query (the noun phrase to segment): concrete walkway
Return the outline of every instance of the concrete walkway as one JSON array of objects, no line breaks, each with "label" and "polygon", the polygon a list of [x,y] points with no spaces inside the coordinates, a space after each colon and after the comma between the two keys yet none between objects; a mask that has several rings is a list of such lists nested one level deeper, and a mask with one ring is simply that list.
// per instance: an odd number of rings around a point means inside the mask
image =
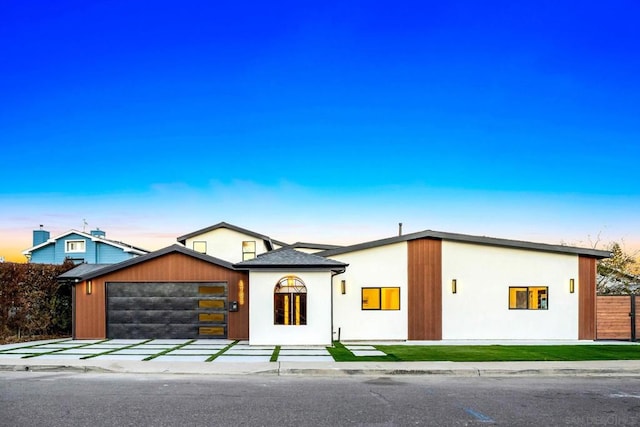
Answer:
[{"label": "concrete walkway", "polygon": [[[559,362],[342,362],[335,362],[324,346],[249,346],[247,342],[222,340],[78,340],[62,339],[11,344],[0,346],[0,370],[23,371],[62,371],[136,373],[241,375],[247,374],[341,376],[364,375],[376,376],[403,375],[500,376],[640,376],[640,360]],[[344,345],[356,356],[385,355],[369,343],[353,343]]]}]

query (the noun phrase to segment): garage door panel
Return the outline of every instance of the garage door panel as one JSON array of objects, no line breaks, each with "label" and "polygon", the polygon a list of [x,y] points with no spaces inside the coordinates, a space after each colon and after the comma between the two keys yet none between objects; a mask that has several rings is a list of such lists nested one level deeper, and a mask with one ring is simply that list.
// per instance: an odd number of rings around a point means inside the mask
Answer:
[{"label": "garage door panel", "polygon": [[112,338],[225,338],[227,331],[227,284],[223,282],[199,283],[115,283],[107,283],[107,337]]},{"label": "garage door panel", "polygon": [[199,294],[198,290],[200,286],[205,286],[205,284],[191,283],[175,283],[171,282],[151,283],[123,283],[113,282],[109,284],[109,291],[111,295],[125,297],[147,297],[156,295],[160,289],[164,295],[175,297],[197,297]]},{"label": "garage door panel", "polygon": [[165,310],[147,310],[143,311],[135,310],[115,310],[111,311],[110,320],[111,323],[121,323],[125,324],[142,323],[165,324],[170,324],[174,323],[181,324],[194,324],[200,322],[211,323],[211,319],[216,323],[221,323],[226,324],[226,319],[224,313],[204,313],[201,317],[197,311],[183,310],[179,311]]},{"label": "garage door panel", "polygon": [[[109,296],[109,309],[114,310],[152,310],[161,307],[171,307],[175,310],[196,310],[204,306],[211,308],[226,309],[226,299],[216,298],[210,298],[170,297],[115,297]],[[202,304],[201,301],[219,301],[219,303],[208,303]]]},{"label": "garage door panel", "polygon": [[[114,337],[120,337],[125,336],[130,339],[147,339],[158,336],[164,339],[179,339],[200,336],[200,328],[191,325],[173,324],[166,325],[148,324],[137,324],[133,327],[129,324],[112,324],[109,329],[114,335]],[[217,330],[215,335],[207,335],[207,338],[226,338],[226,327],[221,330]]]}]

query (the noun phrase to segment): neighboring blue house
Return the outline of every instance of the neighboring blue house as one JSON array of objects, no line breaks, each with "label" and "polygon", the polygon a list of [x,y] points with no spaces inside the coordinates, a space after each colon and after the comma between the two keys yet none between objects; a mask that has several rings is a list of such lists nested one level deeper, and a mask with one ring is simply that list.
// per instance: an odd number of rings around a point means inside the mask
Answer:
[{"label": "neighboring blue house", "polygon": [[31,263],[62,264],[66,259],[70,259],[77,264],[85,263],[92,264],[112,264],[120,262],[148,253],[148,251],[122,242],[106,239],[104,231],[97,229],[87,233],[75,230],[71,230],[56,237],[50,239],[50,233],[42,228],[33,232],[33,247],[22,252]]}]

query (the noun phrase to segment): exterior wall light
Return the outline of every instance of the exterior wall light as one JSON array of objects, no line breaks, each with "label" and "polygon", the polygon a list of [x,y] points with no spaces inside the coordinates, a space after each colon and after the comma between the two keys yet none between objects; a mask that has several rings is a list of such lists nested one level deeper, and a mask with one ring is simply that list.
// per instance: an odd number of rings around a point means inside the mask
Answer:
[{"label": "exterior wall light", "polygon": [[574,293],[575,291],[575,281],[572,277],[569,281],[569,291],[570,293]]},{"label": "exterior wall light", "polygon": [[452,279],[451,284],[451,290],[453,294],[456,294],[457,292],[457,279]]},{"label": "exterior wall light", "polygon": [[346,280],[341,280],[341,294],[346,294]]},{"label": "exterior wall light", "polygon": [[86,284],[86,293],[87,295],[91,295],[92,293],[92,281],[90,280],[88,280]]},{"label": "exterior wall light", "polygon": [[243,306],[245,302],[245,287],[244,280],[240,279],[238,283],[238,302],[240,306]]}]

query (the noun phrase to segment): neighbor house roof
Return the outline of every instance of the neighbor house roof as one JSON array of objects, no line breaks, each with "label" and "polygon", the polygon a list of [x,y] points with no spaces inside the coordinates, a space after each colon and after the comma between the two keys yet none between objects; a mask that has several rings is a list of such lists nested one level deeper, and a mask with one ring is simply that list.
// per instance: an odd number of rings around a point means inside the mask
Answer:
[{"label": "neighbor house roof", "polygon": [[[146,262],[165,255],[173,253],[180,253],[216,265],[233,270],[234,268],[232,264],[228,262],[187,248],[177,244],[175,244],[151,253],[134,258],[115,264],[106,265],[101,268],[93,268],[87,267],[84,269],[75,268],[64,273],[57,278],[67,280],[73,280],[82,281],[91,279],[142,263]],[[84,264],[78,267],[81,267],[88,264]]]},{"label": "neighbor house roof", "polygon": [[561,245],[556,245],[489,237],[469,235],[429,230],[383,239],[327,250],[318,253],[315,255],[326,257],[367,249],[374,248],[396,243],[426,238],[441,240],[485,245],[520,249],[533,250],[547,252],[581,255],[600,259],[610,257],[611,253],[607,251]]},{"label": "neighbor house roof", "polygon": [[297,242],[286,246],[288,248],[292,248],[294,249],[298,248],[305,249],[310,249],[325,250],[341,248],[343,246],[337,245],[325,244],[315,243],[301,242]]},{"label": "neighbor house roof", "polygon": [[125,252],[133,253],[139,255],[147,254],[149,251],[129,244],[124,242],[108,239],[100,236],[96,236],[88,233],[72,229],[50,239],[40,244],[32,247],[23,251],[22,254],[27,255],[34,251],[54,243],[58,240],[63,238],[71,234],[76,234],[82,236],[95,242],[99,242],[122,249]]},{"label": "neighbor house roof", "polygon": [[291,248],[282,248],[259,255],[254,259],[234,264],[234,267],[241,269],[266,268],[328,268],[332,270],[342,270],[348,266],[348,264],[317,255],[304,253]]},{"label": "neighbor house roof", "polygon": [[216,224],[181,236],[177,238],[177,241],[183,244],[186,244],[186,240],[217,229],[224,228],[236,231],[240,233],[255,237],[264,241],[268,249],[272,251],[274,243],[280,246],[287,246],[287,243],[286,243],[272,239],[268,236],[246,229],[225,222],[221,222]]}]

